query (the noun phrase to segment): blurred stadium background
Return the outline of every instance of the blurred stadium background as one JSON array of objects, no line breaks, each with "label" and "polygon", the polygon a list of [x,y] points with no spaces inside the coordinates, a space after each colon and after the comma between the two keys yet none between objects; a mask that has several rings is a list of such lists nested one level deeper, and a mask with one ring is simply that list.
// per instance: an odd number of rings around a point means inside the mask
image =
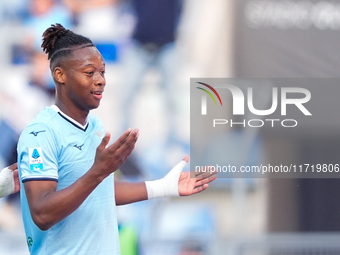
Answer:
[{"label": "blurred stadium background", "polygon": [[[132,181],[160,178],[190,150],[189,91],[190,78],[238,77],[257,78],[339,78],[340,62],[340,5],[338,1],[308,0],[102,0],[1,0],[0,5],[0,168],[16,161],[16,142],[21,131],[40,110],[53,103],[54,86],[50,74],[47,60],[40,48],[42,32],[53,23],[58,23],[93,40],[104,57],[107,65],[107,84],[100,108],[92,112],[101,118],[114,139],[128,126],[139,127],[141,134],[138,145],[127,163],[117,173],[115,177]],[[279,179],[233,180],[223,179],[215,182],[206,192],[187,198],[148,201],[118,208],[122,254],[209,255],[304,254],[340,254],[339,240],[340,236],[340,180],[320,179]],[[254,148],[262,151],[268,162],[288,162],[292,159],[312,163],[317,156],[327,162],[338,162],[340,134],[337,126],[319,126],[320,132],[306,132],[291,140],[274,134],[264,135],[261,146]],[[21,217],[19,198],[17,194],[0,200],[0,255],[28,255]],[[225,156],[240,165],[244,159],[241,155],[231,153]]]}]

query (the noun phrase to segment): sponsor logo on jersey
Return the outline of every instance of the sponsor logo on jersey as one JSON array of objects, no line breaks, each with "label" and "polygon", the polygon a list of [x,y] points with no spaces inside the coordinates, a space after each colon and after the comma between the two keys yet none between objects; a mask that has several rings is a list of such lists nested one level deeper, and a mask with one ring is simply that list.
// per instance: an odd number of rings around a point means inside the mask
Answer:
[{"label": "sponsor logo on jersey", "polygon": [[43,130],[39,131],[35,131],[37,132],[33,131],[28,134],[31,134],[35,136],[36,136],[40,133],[44,132],[47,130]]},{"label": "sponsor logo on jersey", "polygon": [[80,145],[75,144],[73,147],[78,148],[76,149],[82,150],[82,146],[85,144],[83,143],[84,144]]}]

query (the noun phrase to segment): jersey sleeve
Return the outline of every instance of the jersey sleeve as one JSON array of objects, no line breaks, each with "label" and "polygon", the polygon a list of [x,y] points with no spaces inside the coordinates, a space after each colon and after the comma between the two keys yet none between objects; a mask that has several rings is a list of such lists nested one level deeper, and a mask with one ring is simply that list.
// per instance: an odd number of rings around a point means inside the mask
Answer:
[{"label": "jersey sleeve", "polygon": [[58,181],[58,149],[57,140],[53,131],[47,125],[38,123],[40,124],[35,124],[28,127],[25,130],[21,135],[18,145],[18,164],[21,181],[23,182],[35,180],[47,180]]}]

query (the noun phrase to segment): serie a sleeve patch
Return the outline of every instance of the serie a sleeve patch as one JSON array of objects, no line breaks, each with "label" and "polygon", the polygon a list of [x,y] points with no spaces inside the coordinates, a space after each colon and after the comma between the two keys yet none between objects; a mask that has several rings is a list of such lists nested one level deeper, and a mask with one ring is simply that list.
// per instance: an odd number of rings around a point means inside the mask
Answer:
[{"label": "serie a sleeve patch", "polygon": [[29,148],[29,161],[30,169],[33,170],[42,170],[43,168],[43,162],[42,151],[41,147],[38,147],[34,148]]}]

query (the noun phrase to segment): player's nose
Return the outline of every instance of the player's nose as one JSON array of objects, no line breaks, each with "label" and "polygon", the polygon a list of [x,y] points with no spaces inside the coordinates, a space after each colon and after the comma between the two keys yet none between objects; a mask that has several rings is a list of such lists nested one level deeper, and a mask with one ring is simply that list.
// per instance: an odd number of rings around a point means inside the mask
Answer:
[{"label": "player's nose", "polygon": [[106,81],[104,75],[105,74],[102,74],[98,72],[99,73],[96,73],[94,81],[95,83],[95,85],[99,86],[103,86],[103,88],[106,84]]}]

